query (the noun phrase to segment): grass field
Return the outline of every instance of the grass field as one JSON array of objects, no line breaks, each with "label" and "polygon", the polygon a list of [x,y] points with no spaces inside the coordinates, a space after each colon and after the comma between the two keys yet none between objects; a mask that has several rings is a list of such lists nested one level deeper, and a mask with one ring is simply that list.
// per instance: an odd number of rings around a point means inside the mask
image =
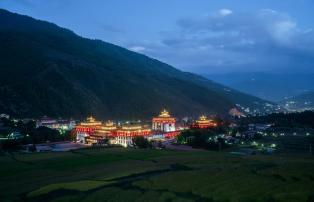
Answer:
[{"label": "grass field", "polygon": [[205,151],[189,151],[145,150],[111,148],[113,149],[87,150],[81,150],[73,152],[57,153],[46,153],[7,155],[0,156],[0,193],[1,201],[132,201],[286,201],[314,201],[314,158],[310,156],[294,156],[280,155],[268,156],[264,155],[248,156],[233,156],[228,153],[221,153]]}]

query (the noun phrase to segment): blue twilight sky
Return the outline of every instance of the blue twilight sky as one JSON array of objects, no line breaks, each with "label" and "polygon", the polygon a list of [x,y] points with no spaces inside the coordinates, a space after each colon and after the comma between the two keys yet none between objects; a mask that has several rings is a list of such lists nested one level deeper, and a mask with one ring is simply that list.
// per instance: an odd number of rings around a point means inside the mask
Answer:
[{"label": "blue twilight sky", "polygon": [[0,0],[0,8],[34,17],[40,19],[49,21],[70,29],[84,37],[101,39],[127,48],[166,62],[182,70],[205,74],[232,72],[254,72],[258,71],[287,72],[314,72],[314,0],[176,0]]}]

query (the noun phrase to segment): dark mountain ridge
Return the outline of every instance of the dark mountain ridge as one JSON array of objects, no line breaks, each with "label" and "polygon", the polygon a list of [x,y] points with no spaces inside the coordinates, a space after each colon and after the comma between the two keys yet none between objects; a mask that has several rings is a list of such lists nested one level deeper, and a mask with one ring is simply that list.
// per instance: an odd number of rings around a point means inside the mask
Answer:
[{"label": "dark mountain ridge", "polygon": [[237,104],[253,108],[264,109],[265,101],[230,89],[193,74],[180,71],[166,64],[148,57],[102,41],[83,38],[68,30],[47,22],[16,14],[0,9],[0,98],[0,112],[23,117],[37,117],[42,115],[81,118],[91,114],[95,115],[101,118],[148,118],[159,112],[161,108],[166,108],[177,116],[192,116],[211,113],[227,114],[229,110]]}]

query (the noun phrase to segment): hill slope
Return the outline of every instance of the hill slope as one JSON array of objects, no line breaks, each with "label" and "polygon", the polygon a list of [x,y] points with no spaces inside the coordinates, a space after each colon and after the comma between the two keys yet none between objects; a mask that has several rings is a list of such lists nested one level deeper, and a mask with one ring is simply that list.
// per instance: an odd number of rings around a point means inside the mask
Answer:
[{"label": "hill slope", "polygon": [[83,38],[66,29],[61,28],[51,23],[37,20],[29,17],[11,13],[0,9],[0,98],[0,111],[18,116],[30,116],[34,117],[44,115],[70,117],[82,117],[93,114],[102,118],[147,118],[159,112],[164,106],[177,116],[184,115],[195,115],[201,113],[225,113],[236,104],[263,109],[265,102],[257,98],[231,90],[197,75],[182,72],[168,65],[145,56],[105,42]]}]

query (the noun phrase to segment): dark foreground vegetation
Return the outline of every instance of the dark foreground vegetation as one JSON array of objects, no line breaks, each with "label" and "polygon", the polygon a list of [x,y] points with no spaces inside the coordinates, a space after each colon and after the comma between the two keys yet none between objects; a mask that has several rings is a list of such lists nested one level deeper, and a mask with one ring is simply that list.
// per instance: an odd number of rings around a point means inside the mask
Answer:
[{"label": "dark foreground vegetation", "polygon": [[31,120],[26,122],[18,121],[16,122],[12,120],[4,118],[1,118],[0,121],[1,126],[0,129],[0,133],[2,140],[0,140],[0,150],[7,151],[13,151],[20,150],[23,145],[27,145],[43,143],[50,142],[67,141],[72,140],[76,136],[70,131],[60,131],[52,129],[45,127],[40,127],[36,128],[35,122]]},{"label": "dark foreground vegetation", "polygon": [[143,148],[141,149],[148,148],[152,148],[152,143],[147,140],[147,139],[142,136],[138,136],[136,137],[135,137],[132,139],[133,145],[135,148]]},{"label": "dark foreground vegetation", "polygon": [[3,154],[0,158],[0,195],[1,201],[132,201],[245,201],[296,201],[301,202],[313,201],[314,193],[314,161],[312,157],[306,156],[287,156],[283,155],[263,156],[256,155],[248,156],[237,156],[222,152],[198,151],[183,152],[166,150],[136,149],[115,149],[91,149],[60,153],[10,154]]},{"label": "dark foreground vegetation", "polygon": [[177,138],[177,143],[188,145],[196,148],[200,148],[214,151],[233,150],[242,150],[258,152],[266,153],[281,152],[314,154],[314,112],[308,111],[304,111],[306,112],[286,114],[281,113],[264,116],[242,118],[231,124],[226,121],[222,122],[218,127],[205,129],[200,129],[194,128],[183,131]]},{"label": "dark foreground vegetation", "polygon": [[244,118],[240,119],[239,122],[240,124],[259,123],[272,123],[274,127],[298,128],[310,128],[314,129],[314,111],[307,111],[303,112],[291,113],[286,114],[282,113],[276,113],[264,116],[260,116]]},{"label": "dark foreground vegetation", "polygon": [[224,127],[216,127],[218,128],[201,129],[197,129],[197,128],[186,130],[180,133],[180,134],[177,138],[177,142],[180,144],[185,144],[191,146],[195,148],[199,148],[217,151],[221,151],[222,150],[230,147],[222,136],[227,133],[228,129]]}]

